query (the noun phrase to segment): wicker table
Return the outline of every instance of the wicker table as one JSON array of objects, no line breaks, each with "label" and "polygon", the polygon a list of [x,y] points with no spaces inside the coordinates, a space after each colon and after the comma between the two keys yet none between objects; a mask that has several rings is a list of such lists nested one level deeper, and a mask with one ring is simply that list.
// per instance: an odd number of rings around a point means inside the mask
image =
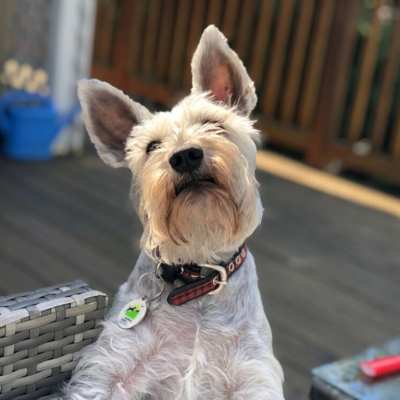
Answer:
[{"label": "wicker table", "polygon": [[46,288],[13,296],[0,297],[0,400],[31,400],[41,398],[53,399],[61,383],[70,376],[72,369],[76,366],[77,355],[82,348],[95,340],[101,331],[100,325],[108,305],[108,298],[104,293],[90,289],[84,281],[76,281],[70,283]]}]

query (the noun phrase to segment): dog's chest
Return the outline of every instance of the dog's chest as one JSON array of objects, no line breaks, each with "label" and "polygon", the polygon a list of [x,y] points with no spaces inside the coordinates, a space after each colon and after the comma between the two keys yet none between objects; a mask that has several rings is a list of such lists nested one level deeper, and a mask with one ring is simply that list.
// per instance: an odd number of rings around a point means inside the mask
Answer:
[{"label": "dog's chest", "polygon": [[184,370],[199,356],[204,357],[225,351],[231,346],[237,346],[240,334],[249,326],[249,321],[239,320],[233,315],[229,316],[224,310],[209,309],[207,302],[200,302],[194,305],[183,307],[172,307],[166,304],[155,310],[150,310],[148,314],[140,324],[125,333],[134,343],[142,343],[142,348],[151,347],[151,343],[156,344],[161,353],[168,353],[169,359],[175,359],[178,366]]},{"label": "dog's chest", "polygon": [[157,309],[149,312],[144,321],[132,329],[123,331],[121,340],[127,341],[131,361],[129,376],[135,377],[136,386],[139,379],[146,388],[150,392],[158,399],[169,399],[166,388],[170,388],[174,394],[196,390],[197,385],[206,386],[210,385],[210,391],[215,382],[216,376],[223,376],[230,367],[230,362],[245,344],[247,340],[248,322],[238,320],[234,316],[228,316],[224,310],[219,310],[212,307],[207,300],[184,307],[172,307],[168,305],[161,306]]},{"label": "dog's chest", "polygon": [[[207,295],[181,306],[170,306],[166,298],[171,288],[167,288],[157,308],[152,304],[148,313],[143,321],[132,329],[118,330],[120,344],[115,346],[115,330],[111,328],[108,332],[114,348],[119,347],[124,355],[123,374],[118,370],[116,374],[126,393],[132,393],[133,389],[141,393],[149,393],[149,399],[166,400],[208,398],[226,398],[217,390],[224,390],[227,377],[233,382],[240,382],[247,373],[264,375],[265,360],[271,352],[271,333],[263,309],[257,288],[254,264],[248,264],[233,276],[228,286],[217,296]],[[129,280],[120,290],[113,312],[112,321],[123,306],[134,298],[140,298],[136,290],[130,290]],[[246,262],[252,261],[251,256]]]}]

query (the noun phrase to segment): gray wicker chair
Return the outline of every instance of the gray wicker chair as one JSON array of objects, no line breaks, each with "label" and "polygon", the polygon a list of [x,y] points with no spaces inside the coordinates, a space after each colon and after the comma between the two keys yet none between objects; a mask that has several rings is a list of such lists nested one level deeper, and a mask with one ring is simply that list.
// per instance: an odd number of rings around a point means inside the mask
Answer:
[{"label": "gray wicker chair", "polygon": [[93,290],[83,281],[75,281],[70,283],[37,290],[12,296],[0,297],[0,400],[11,400],[56,399],[61,383],[70,377],[71,372],[76,365],[78,352],[85,346],[93,342],[101,331],[101,322],[104,317],[108,304],[107,294]]}]

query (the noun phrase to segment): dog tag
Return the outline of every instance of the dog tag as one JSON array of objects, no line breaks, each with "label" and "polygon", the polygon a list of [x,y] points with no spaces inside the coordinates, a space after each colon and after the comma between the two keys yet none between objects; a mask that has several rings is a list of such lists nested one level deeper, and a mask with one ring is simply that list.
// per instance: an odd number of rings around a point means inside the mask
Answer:
[{"label": "dog tag", "polygon": [[126,329],[132,328],[141,322],[145,316],[147,312],[147,303],[144,298],[139,298],[141,299],[136,299],[128,303],[121,311],[119,315],[118,324],[121,328]]}]

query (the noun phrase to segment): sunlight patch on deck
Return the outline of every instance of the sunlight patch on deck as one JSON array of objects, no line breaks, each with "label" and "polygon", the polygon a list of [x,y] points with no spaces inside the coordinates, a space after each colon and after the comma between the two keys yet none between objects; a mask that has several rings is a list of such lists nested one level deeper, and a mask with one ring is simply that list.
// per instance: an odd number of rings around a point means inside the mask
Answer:
[{"label": "sunlight patch on deck", "polygon": [[263,150],[258,152],[257,157],[257,166],[259,169],[279,177],[334,196],[357,203],[361,205],[388,213],[400,218],[400,200],[395,197],[350,181],[345,179],[316,169],[272,152]]}]

